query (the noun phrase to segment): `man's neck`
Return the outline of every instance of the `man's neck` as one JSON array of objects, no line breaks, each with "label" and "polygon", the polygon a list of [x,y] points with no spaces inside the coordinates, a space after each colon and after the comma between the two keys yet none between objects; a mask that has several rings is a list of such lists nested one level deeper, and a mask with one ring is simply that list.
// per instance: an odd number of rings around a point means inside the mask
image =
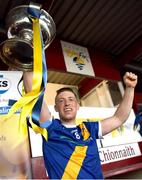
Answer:
[{"label": "man's neck", "polygon": [[62,125],[66,127],[76,127],[76,123],[74,121],[70,122],[61,121]]},{"label": "man's neck", "polygon": [[72,125],[74,124],[63,124],[63,123],[61,124],[67,128],[75,128],[76,126],[76,124]]}]

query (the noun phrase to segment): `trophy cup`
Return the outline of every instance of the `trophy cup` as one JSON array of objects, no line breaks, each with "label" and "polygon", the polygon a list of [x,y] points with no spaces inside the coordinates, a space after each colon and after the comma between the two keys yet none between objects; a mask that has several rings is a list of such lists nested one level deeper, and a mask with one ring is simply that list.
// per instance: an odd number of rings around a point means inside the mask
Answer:
[{"label": "trophy cup", "polygon": [[52,18],[45,10],[41,9],[41,5],[34,3],[30,3],[30,5],[24,5],[18,6],[12,9],[8,14],[6,18],[6,23],[7,33],[8,39],[0,44],[0,57],[4,63],[5,63],[11,68],[12,68],[23,71],[31,71],[33,67],[33,35],[32,22],[30,16],[29,18],[28,9],[29,7],[40,11],[39,23],[43,39],[43,46],[45,50],[49,45],[50,45],[54,38],[56,33],[56,27],[54,22]]}]

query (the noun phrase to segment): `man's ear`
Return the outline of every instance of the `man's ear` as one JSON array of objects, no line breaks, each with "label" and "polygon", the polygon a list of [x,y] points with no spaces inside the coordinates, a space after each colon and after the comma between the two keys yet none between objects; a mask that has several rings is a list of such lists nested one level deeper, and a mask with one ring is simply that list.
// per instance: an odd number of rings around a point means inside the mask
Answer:
[{"label": "man's ear", "polygon": [[55,106],[54,104],[54,108],[57,113],[58,111],[56,104]]}]

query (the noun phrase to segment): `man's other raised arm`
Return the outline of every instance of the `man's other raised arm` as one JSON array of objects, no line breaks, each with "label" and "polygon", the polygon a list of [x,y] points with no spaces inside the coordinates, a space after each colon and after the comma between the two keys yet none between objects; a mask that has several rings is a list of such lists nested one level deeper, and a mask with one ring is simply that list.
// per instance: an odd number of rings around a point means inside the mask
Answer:
[{"label": "man's other raised arm", "polygon": [[[24,72],[23,77],[23,81],[25,92],[27,93],[31,91],[32,91],[32,86],[33,72]],[[43,98],[43,100],[40,116],[40,122],[44,122],[50,119],[51,119],[51,114],[48,108],[48,106],[45,100]]]},{"label": "man's other raised arm", "polygon": [[101,121],[102,133],[102,135],[104,135],[110,132],[119,127],[126,121],[130,114],[132,108],[134,96],[134,90],[137,83],[137,75],[134,74],[130,72],[126,72],[123,78],[125,86],[125,90],[123,98],[117,109],[115,113],[112,117],[105,119]]}]

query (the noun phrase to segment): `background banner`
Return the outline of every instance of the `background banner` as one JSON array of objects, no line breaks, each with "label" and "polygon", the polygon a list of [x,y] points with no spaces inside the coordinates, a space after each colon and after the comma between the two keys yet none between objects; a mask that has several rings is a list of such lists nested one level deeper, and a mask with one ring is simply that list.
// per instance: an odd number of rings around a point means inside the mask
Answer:
[{"label": "background banner", "polygon": [[30,152],[28,134],[28,130],[27,133],[23,135],[21,130],[20,129],[19,124],[20,126],[19,118],[20,112],[16,112],[12,117],[6,120],[5,121],[4,117],[8,112],[14,102],[18,100],[21,96],[22,86],[22,82],[21,80],[22,76],[22,72],[18,71],[0,71],[0,179],[3,178],[22,179],[26,179],[31,178],[31,171]]}]

